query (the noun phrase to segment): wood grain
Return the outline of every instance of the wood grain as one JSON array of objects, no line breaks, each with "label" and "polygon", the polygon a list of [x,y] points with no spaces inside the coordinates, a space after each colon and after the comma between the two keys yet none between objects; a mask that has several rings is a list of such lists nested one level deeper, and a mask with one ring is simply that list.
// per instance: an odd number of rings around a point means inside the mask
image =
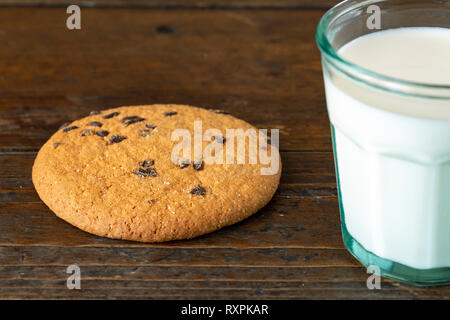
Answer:
[{"label": "wood grain", "polygon": [[[237,247],[241,248],[266,247],[272,248],[283,247],[320,248],[342,248],[337,202],[335,197],[316,198],[301,198],[275,199],[258,213],[239,224],[225,228],[215,233],[200,237],[196,239],[178,242],[167,243],[166,246],[195,247]],[[0,205],[0,214],[2,223],[0,225],[0,244],[29,245],[62,245],[66,246],[75,245],[114,245],[121,246],[125,241],[113,240],[93,236],[75,228],[53,215],[42,202],[36,203],[6,203]]]},{"label": "wood grain", "polygon": [[89,2],[80,0],[0,0],[0,5],[9,6],[28,6],[53,7],[57,6],[62,7],[66,7],[72,4],[80,5],[82,7],[123,7],[154,8],[220,8],[224,9],[247,8],[276,8],[280,9],[319,8],[328,8],[338,3],[340,1],[326,0],[94,0]]},{"label": "wood grain", "polygon": [[[314,42],[315,27],[324,10],[303,9],[328,7],[332,1],[208,0],[134,1],[100,0],[89,3],[95,8],[84,8],[82,12],[82,31],[70,31],[65,28],[65,2],[57,0],[35,2],[0,0],[0,131],[0,299],[34,298],[77,299],[220,299],[449,299],[450,287],[415,288],[387,280],[382,280],[382,290],[368,290],[366,286],[367,273],[344,248],[342,243],[329,127],[324,97],[319,53]],[[145,244],[101,238],[81,231],[59,219],[39,200],[31,181],[31,166],[39,148],[62,123],[85,115],[92,110],[121,105],[159,103],[187,104],[225,109],[261,128],[279,128],[283,173],[279,189],[271,202],[257,214],[242,222],[196,239],[158,244]],[[80,265],[82,275],[82,290],[68,290],[66,268],[72,264]]]},{"label": "wood grain", "polygon": [[[31,148],[37,150],[62,123],[87,114],[93,109],[124,105],[165,102],[190,104],[205,107],[223,108],[261,128],[280,128],[280,150],[331,151],[329,128],[324,99],[319,56],[314,40],[314,28],[323,11],[309,10],[279,11],[175,10],[86,9],[83,13],[83,26],[81,31],[68,31],[65,27],[65,11],[58,9],[33,9],[40,14],[32,14],[30,9],[5,8],[0,10],[0,40],[7,45],[0,47],[0,89],[0,150]],[[156,32],[159,25],[167,25],[174,29],[174,34],[163,34]],[[28,27],[21,24],[26,20]]]}]

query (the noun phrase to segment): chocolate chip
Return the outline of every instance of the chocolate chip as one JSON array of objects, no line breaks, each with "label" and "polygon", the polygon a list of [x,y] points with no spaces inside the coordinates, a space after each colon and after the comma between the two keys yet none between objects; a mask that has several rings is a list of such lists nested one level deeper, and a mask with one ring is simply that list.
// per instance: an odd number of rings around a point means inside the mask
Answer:
[{"label": "chocolate chip", "polygon": [[122,141],[126,139],[127,139],[127,137],[118,135],[112,135],[110,138],[110,144],[120,143]]},{"label": "chocolate chip", "polygon": [[97,121],[94,121],[90,123],[89,126],[102,127],[102,123],[101,123]]},{"label": "chocolate chip", "polygon": [[101,137],[105,137],[109,135],[109,132],[106,130],[98,130],[100,131],[96,131],[96,135],[100,136]]},{"label": "chocolate chip", "polygon": [[92,116],[100,114],[102,112],[98,111],[94,110],[95,111],[91,111],[89,115],[90,116]]},{"label": "chocolate chip", "polygon": [[214,140],[218,142],[219,143],[224,144],[226,140],[226,138],[222,136],[214,136]]},{"label": "chocolate chip", "polygon": [[145,137],[149,136],[151,134],[149,130],[145,129],[139,131],[140,136]]},{"label": "chocolate chip", "polygon": [[227,115],[231,113],[228,112],[223,110],[217,109],[216,110],[212,110],[214,113],[219,114],[223,114]]},{"label": "chocolate chip", "polygon": [[190,191],[191,194],[195,195],[204,196],[206,193],[206,191],[199,183],[195,188]]},{"label": "chocolate chip", "polygon": [[81,136],[94,135],[95,133],[95,131],[90,129],[86,129],[82,131]]},{"label": "chocolate chip", "polygon": [[199,160],[195,161],[194,161],[193,165],[194,169],[198,171],[203,170],[203,161],[197,161]]},{"label": "chocolate chip", "polygon": [[115,117],[119,115],[119,112],[113,112],[109,114],[108,114],[102,117],[105,119],[109,119]]},{"label": "chocolate chip", "polygon": [[153,204],[154,202],[154,200],[153,199],[149,199],[147,202],[150,204]]},{"label": "chocolate chip", "polygon": [[53,144],[53,145],[55,149],[60,145],[65,144],[60,142],[56,142],[54,143]]},{"label": "chocolate chip", "polygon": [[139,161],[139,166],[146,168],[150,167],[154,164],[154,160],[152,159],[146,159],[144,160],[140,162]]},{"label": "chocolate chip", "polygon": [[122,121],[126,126],[139,122],[144,121],[145,119],[138,116],[128,116],[123,118]]},{"label": "chocolate chip", "polygon": [[136,175],[143,177],[157,177],[157,173],[155,169],[150,167],[148,168],[140,168],[136,170],[133,170],[133,173]]},{"label": "chocolate chip", "polygon": [[68,127],[65,127],[63,130],[63,132],[69,132],[70,131],[79,128],[76,126],[72,126]]},{"label": "chocolate chip", "polygon": [[58,128],[61,129],[62,129],[66,127],[71,124],[71,122],[67,122],[65,123]]},{"label": "chocolate chip", "polygon": [[181,160],[179,166],[180,169],[183,169],[189,166],[190,165],[190,161],[188,160]]},{"label": "chocolate chip", "polygon": [[157,126],[147,123],[146,122],[145,126],[150,129],[155,129],[156,127]]},{"label": "chocolate chip", "polygon": [[177,112],[164,112],[164,116],[167,117],[174,116],[172,115],[176,115],[179,113]]}]

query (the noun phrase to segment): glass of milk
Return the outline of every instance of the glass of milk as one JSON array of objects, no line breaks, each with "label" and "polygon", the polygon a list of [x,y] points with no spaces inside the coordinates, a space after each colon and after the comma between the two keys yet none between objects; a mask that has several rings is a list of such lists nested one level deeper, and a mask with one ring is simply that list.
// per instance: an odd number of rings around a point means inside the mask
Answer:
[{"label": "glass of milk", "polygon": [[344,1],[326,13],[320,22],[317,31],[317,42],[321,51],[328,112],[331,124],[343,238],[346,248],[365,266],[380,271],[383,276],[416,285],[437,285],[450,283],[450,2],[435,0],[392,0],[386,1],[370,0],[366,1]]}]

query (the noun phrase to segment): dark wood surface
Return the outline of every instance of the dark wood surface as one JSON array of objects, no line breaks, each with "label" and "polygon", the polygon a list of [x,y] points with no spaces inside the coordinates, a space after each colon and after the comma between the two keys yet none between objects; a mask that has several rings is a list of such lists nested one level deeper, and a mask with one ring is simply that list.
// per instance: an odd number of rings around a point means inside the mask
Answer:
[{"label": "dark wood surface", "polygon": [[[324,10],[310,7],[325,7],[333,1],[187,1],[190,6],[183,6],[181,1],[169,1],[175,7],[160,9],[161,1],[133,1],[141,7],[128,8],[124,1],[96,1],[93,8],[82,8],[82,31],[68,31],[65,26],[66,13],[61,1],[40,1],[42,7],[2,0],[0,10],[0,177],[0,298],[49,298],[72,299],[84,298],[207,299],[279,299],[302,298],[311,299],[450,298],[450,287],[416,288],[383,279],[381,290],[368,290],[366,286],[367,273],[344,248],[342,243],[329,126],[326,111],[319,53],[314,42],[315,27]],[[280,146],[284,169],[279,189],[273,200],[260,212],[238,224],[196,239],[159,244],[144,244],[106,239],[82,232],[54,216],[38,197],[31,182],[31,166],[39,148],[62,123],[83,116],[91,110],[113,106],[152,103],[179,103],[224,109],[261,128],[280,128]],[[74,263],[81,267],[82,290],[68,290],[66,268]]]},{"label": "dark wood surface", "polygon": [[132,7],[149,8],[219,8],[223,9],[242,8],[291,8],[295,9],[312,8],[318,8],[327,9],[340,1],[332,0],[92,0],[88,1],[84,0],[0,0],[0,5],[5,6],[29,6],[52,7],[67,7],[68,5],[75,4],[84,7],[123,7],[128,8]]}]

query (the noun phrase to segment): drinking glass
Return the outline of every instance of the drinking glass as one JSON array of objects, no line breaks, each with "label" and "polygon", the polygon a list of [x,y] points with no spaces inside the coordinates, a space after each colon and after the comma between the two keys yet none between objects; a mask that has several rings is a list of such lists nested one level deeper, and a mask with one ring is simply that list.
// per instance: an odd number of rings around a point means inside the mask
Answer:
[{"label": "drinking glass", "polygon": [[[366,267],[377,266],[382,276],[419,286],[450,284],[450,119],[443,119],[429,115],[450,113],[450,85],[441,85],[401,80],[370,71],[343,58],[338,52],[341,47],[358,37],[382,30],[406,27],[433,27],[450,28],[450,1],[428,0],[371,0],[367,1],[345,1],[330,9],[322,18],[317,29],[316,39],[321,52],[328,113],[330,118],[337,182],[343,241],[349,252]],[[380,14],[380,29],[374,28],[373,19],[378,9]]]}]

